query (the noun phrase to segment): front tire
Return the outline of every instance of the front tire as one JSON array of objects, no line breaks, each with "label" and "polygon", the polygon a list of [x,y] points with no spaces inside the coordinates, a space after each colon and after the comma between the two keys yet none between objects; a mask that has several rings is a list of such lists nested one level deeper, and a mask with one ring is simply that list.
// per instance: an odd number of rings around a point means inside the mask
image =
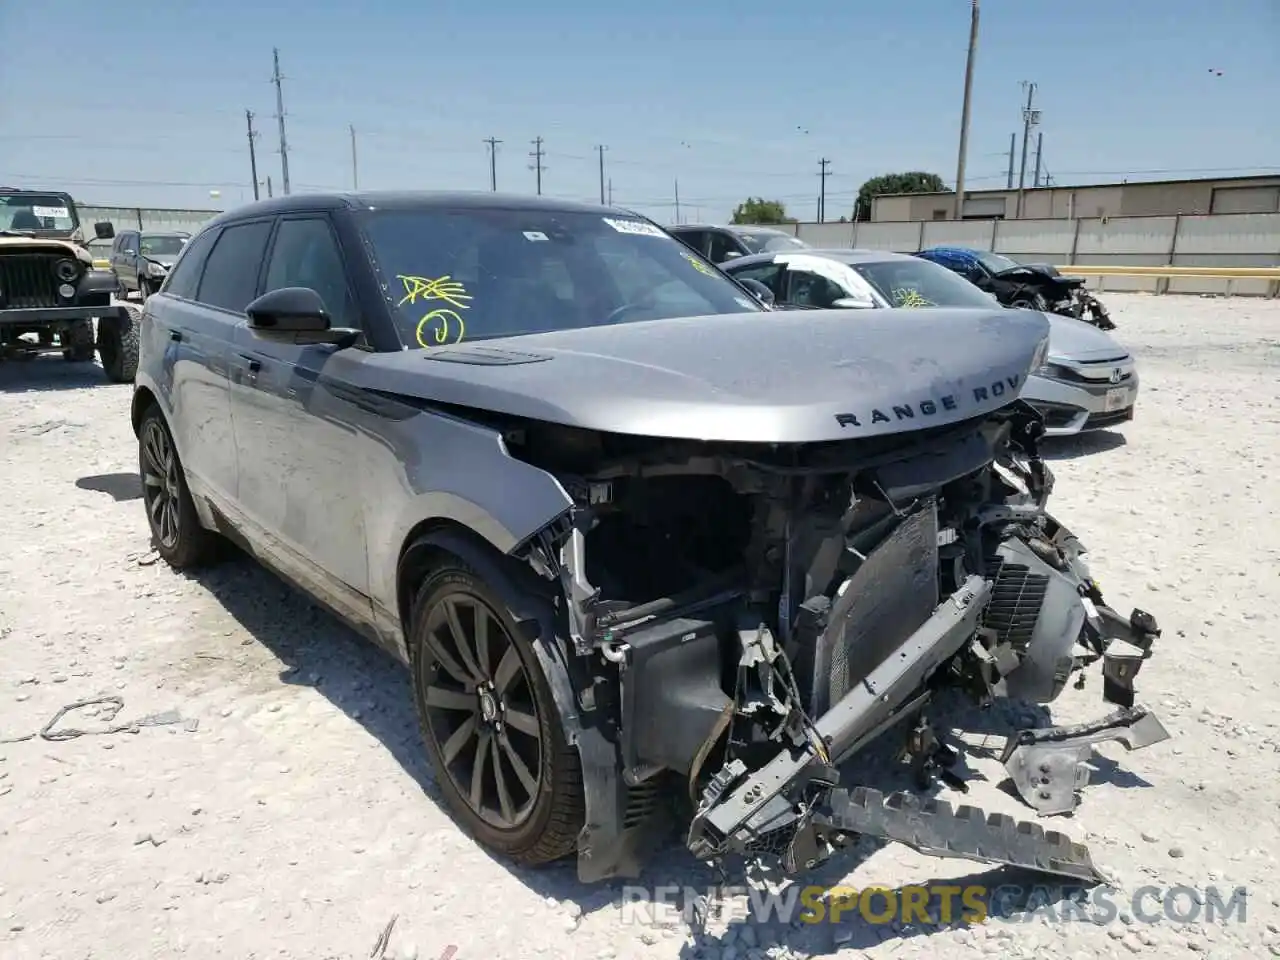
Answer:
[{"label": "front tire", "polygon": [[143,489],[143,502],[155,549],[173,569],[184,569],[197,566],[214,559],[216,550],[215,536],[201,525],[171,433],[158,406],[152,404],[143,415],[139,428],[139,466]]},{"label": "front tire", "polygon": [[1035,292],[1030,293],[1019,293],[1012,301],[1010,306],[1014,308],[1026,309],[1044,312],[1048,312],[1048,304],[1044,296]]},{"label": "front tire", "polygon": [[420,586],[414,603],[409,637],[415,699],[422,735],[443,795],[453,813],[482,845],[525,866],[544,865],[573,853],[584,816],[583,780],[577,750],[567,743],[550,686],[529,643],[516,624],[500,592],[459,561],[453,561],[433,571]]},{"label": "front tire", "polygon": [[62,354],[64,360],[68,362],[92,362],[95,354],[94,333],[92,320],[74,321],[64,336],[65,345]]},{"label": "front tire", "polygon": [[122,303],[117,306],[117,313],[113,316],[104,316],[98,320],[98,354],[108,379],[115,383],[132,383],[135,379],[139,356],[141,312],[134,306]]}]

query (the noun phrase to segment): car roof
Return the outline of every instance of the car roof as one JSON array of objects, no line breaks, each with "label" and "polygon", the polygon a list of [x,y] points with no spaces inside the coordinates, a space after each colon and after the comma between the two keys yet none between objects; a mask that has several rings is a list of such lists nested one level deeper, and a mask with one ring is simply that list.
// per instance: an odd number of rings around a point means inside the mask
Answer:
[{"label": "car roof", "polygon": [[705,230],[722,230],[736,233],[745,232],[755,232],[775,234],[786,236],[794,236],[791,232],[764,225],[742,224],[712,224],[686,223],[665,227],[669,232],[676,233],[682,231]]},{"label": "car roof", "polygon": [[189,233],[184,231],[168,230],[155,230],[145,229],[137,232],[139,232],[148,237],[190,237]]},{"label": "car roof", "polygon": [[778,256],[814,256],[848,264],[916,260],[915,255],[876,250],[833,248],[817,248],[791,251],[772,251],[735,258],[721,267],[735,269],[742,265],[748,265],[774,262]]},{"label": "car roof", "polygon": [[934,246],[921,251],[923,253],[937,253],[946,254],[964,257],[976,258],[980,251],[972,248],[959,247],[955,246]]},{"label": "car roof", "polygon": [[641,216],[622,208],[529,195],[486,191],[361,191],[357,192],[324,192],[297,194],[252,202],[226,211],[210,221],[209,226],[233,220],[305,210],[433,210],[490,209],[541,211],[571,213],[593,213],[603,216]]}]

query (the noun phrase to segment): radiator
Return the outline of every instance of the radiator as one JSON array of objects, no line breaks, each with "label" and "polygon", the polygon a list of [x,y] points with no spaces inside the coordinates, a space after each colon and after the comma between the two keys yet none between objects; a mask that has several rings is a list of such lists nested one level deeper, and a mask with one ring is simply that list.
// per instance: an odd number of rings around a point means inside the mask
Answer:
[{"label": "radiator", "polygon": [[825,632],[817,639],[815,650],[800,659],[808,664],[808,684],[802,685],[811,717],[818,718],[904,643],[934,612],[940,602],[938,579],[938,527],[936,501],[931,497],[898,524],[836,592]]}]

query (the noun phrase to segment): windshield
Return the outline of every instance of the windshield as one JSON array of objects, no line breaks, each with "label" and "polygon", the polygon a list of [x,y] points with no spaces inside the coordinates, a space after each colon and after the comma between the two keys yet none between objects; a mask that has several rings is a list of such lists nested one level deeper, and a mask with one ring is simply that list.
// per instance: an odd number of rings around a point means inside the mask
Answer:
[{"label": "windshield", "polygon": [[79,223],[75,207],[68,197],[62,195],[27,192],[0,195],[0,230],[24,232],[38,232],[45,231],[69,233],[78,227]]},{"label": "windshield", "polygon": [[180,253],[189,238],[176,235],[151,235],[143,234],[140,241],[140,253],[146,256],[175,256]]},{"label": "windshield", "polygon": [[1020,266],[1017,262],[1006,256],[990,252],[976,252],[975,256],[992,274],[997,273]]},{"label": "windshield", "polygon": [[375,211],[364,215],[364,229],[394,301],[403,341],[413,348],[619,323],[686,316],[739,314],[764,310],[762,306],[688,247],[648,222],[630,217],[541,209],[466,208]]},{"label": "windshield", "polygon": [[797,238],[785,234],[766,231],[745,231],[739,230],[734,232],[749,249],[754,254],[758,253],[802,249],[809,249],[809,245]]},{"label": "windshield", "polygon": [[997,305],[994,299],[967,280],[945,268],[926,260],[911,258],[909,259],[856,263],[852,265],[892,306],[901,308],[922,307],[967,307],[990,308]]}]

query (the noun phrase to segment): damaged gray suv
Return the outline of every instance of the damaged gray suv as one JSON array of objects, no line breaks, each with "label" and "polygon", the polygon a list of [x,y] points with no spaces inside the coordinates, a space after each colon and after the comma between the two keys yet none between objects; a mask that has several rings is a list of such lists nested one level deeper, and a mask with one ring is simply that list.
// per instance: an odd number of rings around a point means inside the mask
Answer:
[{"label": "damaged gray suv", "polygon": [[[960,789],[940,691],[1051,702],[1084,667],[1099,662],[1110,715],[1088,726],[1011,731],[1004,762],[1022,798],[1040,814],[1072,809],[1089,743],[1117,738],[1134,750],[1168,735],[1134,699],[1133,679],[1160,631],[1149,613],[1119,614],[1104,602],[1075,537],[1044,510],[1054,479],[1036,452],[1044,421],[1017,396],[1025,378],[1045,360],[1049,325],[1037,314],[993,309],[869,311],[854,325],[841,310],[809,312],[804,331],[649,220],[614,209],[500,194],[293,195],[223,213],[193,238],[145,311],[133,413],[147,518],[158,553],[178,569],[213,560],[220,538],[235,542],[399,659],[410,671],[423,738],[447,803],[480,843],[525,865],[576,855],[583,881],[633,874],[673,822],[701,861],[772,859],[791,875],[815,866],[860,834],[902,842],[928,853],[1016,865],[1085,880],[1099,876],[1086,848],[1040,826],[924,797],[935,781]],[[921,792],[885,794],[857,778],[859,752],[888,736],[904,736]],[[842,785],[837,765],[851,760],[853,785]]]}]

